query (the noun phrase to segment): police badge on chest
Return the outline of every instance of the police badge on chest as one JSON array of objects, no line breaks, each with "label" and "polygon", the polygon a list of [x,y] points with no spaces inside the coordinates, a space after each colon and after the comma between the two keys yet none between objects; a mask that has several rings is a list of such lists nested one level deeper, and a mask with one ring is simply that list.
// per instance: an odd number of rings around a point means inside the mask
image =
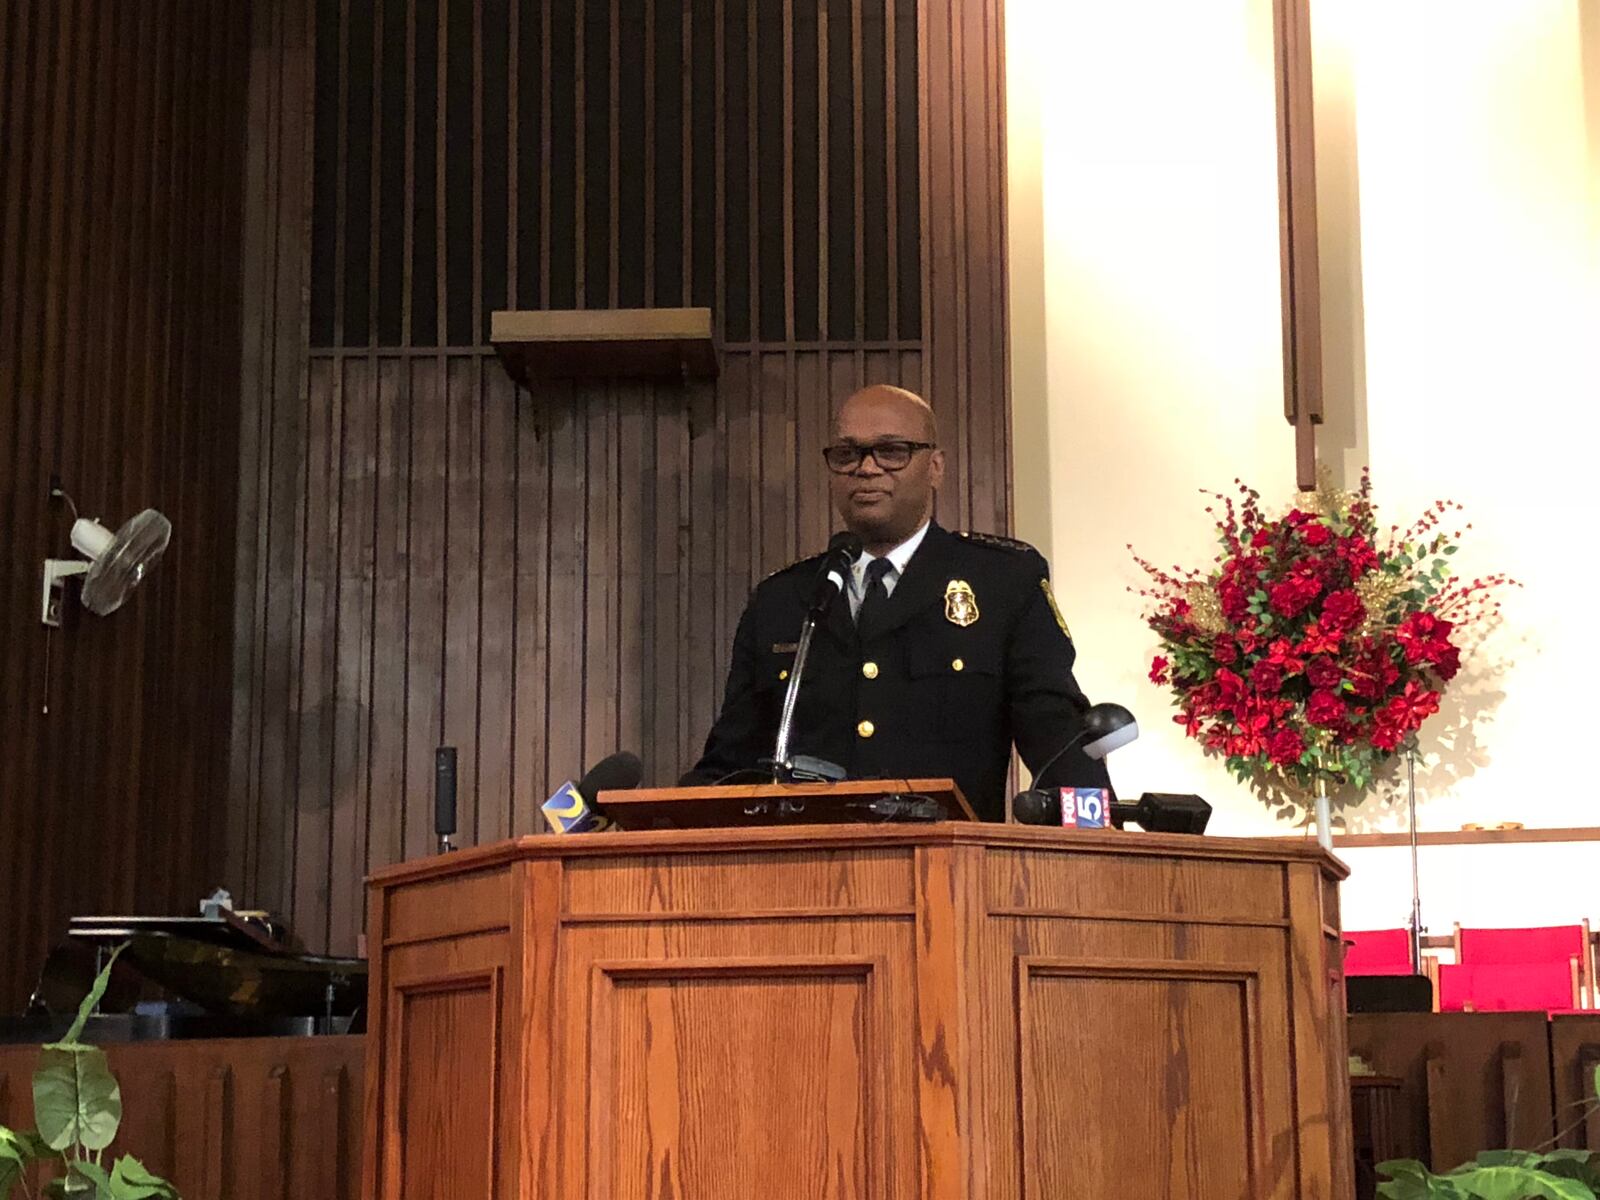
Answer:
[{"label": "police badge on chest", "polygon": [[946,619],[957,626],[965,628],[977,622],[980,614],[974,593],[969,583],[963,580],[953,579],[948,582],[945,594],[945,613]]}]

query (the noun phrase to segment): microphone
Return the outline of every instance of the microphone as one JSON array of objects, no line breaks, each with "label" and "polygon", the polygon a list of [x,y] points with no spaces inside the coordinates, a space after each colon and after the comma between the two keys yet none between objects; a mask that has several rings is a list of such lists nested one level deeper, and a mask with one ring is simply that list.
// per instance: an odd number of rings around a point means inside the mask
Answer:
[{"label": "microphone", "polygon": [[612,754],[590,769],[577,783],[567,780],[543,803],[541,809],[552,832],[559,834],[596,832],[611,828],[612,822],[601,813],[592,800],[602,791],[631,789],[638,787],[643,777],[642,763],[636,755],[625,751]]},{"label": "microphone", "polygon": [[439,853],[447,853],[454,849],[451,839],[456,830],[457,751],[455,746],[444,746],[436,749],[435,774],[435,829]]},{"label": "microphone", "polygon": [[[796,651],[782,705],[772,758],[775,782],[793,782],[797,777],[797,763],[789,760],[795,709],[815,627],[844,589],[852,565],[861,552],[863,545],[861,538],[847,530],[832,536],[820,568],[809,605],[796,642]],[[844,778],[844,770],[834,764],[822,762],[823,778]]]},{"label": "microphone", "polygon": [[826,614],[834,601],[845,589],[850,570],[863,549],[862,538],[848,531],[842,531],[833,535],[819,570],[808,609],[811,615],[819,618]]},{"label": "microphone", "polygon": [[1013,817],[1017,822],[1027,824],[1060,824],[1062,820],[1062,789],[1048,789],[1041,786],[1049,771],[1069,751],[1080,746],[1089,758],[1101,761],[1112,751],[1138,738],[1138,727],[1133,714],[1120,704],[1104,702],[1092,706],[1085,712],[1083,726],[1046,760],[1035,775],[1033,787],[1014,796],[1012,807]]}]

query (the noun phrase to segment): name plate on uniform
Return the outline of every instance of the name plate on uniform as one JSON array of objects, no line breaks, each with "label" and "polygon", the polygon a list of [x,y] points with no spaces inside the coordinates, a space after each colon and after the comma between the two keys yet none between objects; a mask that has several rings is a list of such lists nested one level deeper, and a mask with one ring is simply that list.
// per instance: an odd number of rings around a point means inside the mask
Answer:
[{"label": "name plate on uniform", "polygon": [[1083,829],[1097,829],[1109,827],[1110,799],[1109,790],[1102,788],[1083,788],[1065,787],[1059,789],[1061,804],[1061,823],[1063,827]]}]

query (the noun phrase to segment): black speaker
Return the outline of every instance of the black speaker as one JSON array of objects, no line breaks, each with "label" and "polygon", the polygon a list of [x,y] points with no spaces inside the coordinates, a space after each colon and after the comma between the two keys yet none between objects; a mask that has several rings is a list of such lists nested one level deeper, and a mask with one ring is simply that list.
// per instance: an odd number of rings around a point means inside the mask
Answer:
[{"label": "black speaker", "polygon": [[1386,1013],[1431,1012],[1433,1005],[1432,981],[1421,975],[1378,975],[1374,976],[1352,976],[1345,979],[1347,1006],[1348,1013]]}]

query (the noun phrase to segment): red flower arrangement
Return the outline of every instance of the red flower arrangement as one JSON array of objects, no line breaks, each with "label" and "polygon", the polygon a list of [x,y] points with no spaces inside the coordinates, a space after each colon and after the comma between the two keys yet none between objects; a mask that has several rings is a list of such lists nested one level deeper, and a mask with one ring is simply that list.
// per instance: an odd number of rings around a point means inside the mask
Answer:
[{"label": "red flower arrangement", "polygon": [[1153,582],[1140,592],[1153,606],[1146,619],[1162,643],[1149,671],[1152,682],[1171,686],[1179,711],[1174,720],[1241,780],[1309,792],[1319,780],[1367,789],[1378,767],[1412,738],[1439,706],[1441,691],[1461,668],[1461,633],[1500,608],[1494,592],[1516,582],[1501,574],[1461,581],[1449,568],[1462,532],[1443,533],[1444,522],[1461,506],[1438,500],[1409,528],[1379,529],[1367,473],[1356,492],[1302,493],[1296,507],[1279,519],[1264,514],[1257,491],[1237,482],[1239,498],[1210,492],[1223,507],[1217,525],[1221,551],[1210,570],[1163,570],[1135,555]]}]

